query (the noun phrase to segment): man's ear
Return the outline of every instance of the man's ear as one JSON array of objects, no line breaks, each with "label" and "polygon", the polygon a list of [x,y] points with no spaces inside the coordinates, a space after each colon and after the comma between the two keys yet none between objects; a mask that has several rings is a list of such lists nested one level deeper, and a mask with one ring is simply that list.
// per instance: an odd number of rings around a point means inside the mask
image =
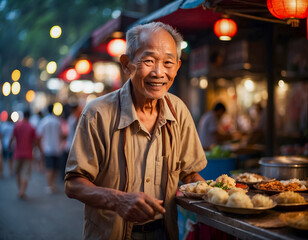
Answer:
[{"label": "man's ear", "polygon": [[122,69],[125,74],[129,76],[131,73],[130,69],[129,68],[129,64],[130,60],[128,56],[129,55],[124,54],[120,56],[120,64],[121,62]]},{"label": "man's ear", "polygon": [[178,60],[178,64],[177,71],[178,71],[180,67],[182,62],[181,63],[181,59]]}]

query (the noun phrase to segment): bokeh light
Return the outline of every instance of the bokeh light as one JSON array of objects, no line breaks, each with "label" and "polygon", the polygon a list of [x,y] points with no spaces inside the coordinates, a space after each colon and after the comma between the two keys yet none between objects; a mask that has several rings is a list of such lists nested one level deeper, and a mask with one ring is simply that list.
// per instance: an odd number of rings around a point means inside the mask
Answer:
[{"label": "bokeh light", "polygon": [[253,81],[250,79],[248,79],[244,81],[244,85],[247,91],[251,92],[255,89],[255,85]]},{"label": "bokeh light", "polygon": [[34,59],[28,56],[27,55],[24,59],[23,57],[22,64],[24,66],[30,68],[32,67],[34,63]]},{"label": "bokeh light", "polygon": [[57,69],[57,65],[55,61],[51,61],[47,64],[46,69],[49,74],[51,74],[55,73]]},{"label": "bokeh light", "polygon": [[103,92],[105,87],[105,85],[101,82],[98,82],[94,83],[94,92],[99,93]]},{"label": "bokeh light", "polygon": [[183,49],[187,48],[188,44],[186,41],[182,41],[181,44],[181,49]]},{"label": "bokeh light", "polygon": [[79,78],[79,75],[74,68],[70,68],[72,69],[68,69],[65,74],[65,78],[69,81],[71,81],[75,80]]},{"label": "bokeh light", "polygon": [[205,78],[201,78],[199,83],[199,87],[202,89],[206,89],[208,86],[208,82],[207,78],[203,77]]},{"label": "bokeh light", "polygon": [[75,68],[78,74],[86,74],[90,73],[92,69],[92,65],[91,62],[85,59],[81,59],[80,61],[79,59],[75,65]]},{"label": "bokeh light", "polygon": [[8,117],[8,112],[4,110],[4,111],[1,112],[0,116],[0,120],[3,122],[7,121]]},{"label": "bokeh light", "polygon": [[5,82],[2,87],[2,92],[4,96],[8,96],[10,94],[11,90],[11,86],[9,82]]},{"label": "bokeh light", "polygon": [[17,69],[16,69],[12,72],[11,77],[13,81],[18,81],[20,79],[21,75],[20,71]]},{"label": "bokeh light", "polygon": [[20,90],[21,90],[21,86],[19,82],[14,82],[12,85],[12,94],[16,95],[19,94]]},{"label": "bokeh light", "polygon": [[54,115],[59,116],[62,114],[63,110],[63,106],[60,102],[56,102],[55,104],[54,102],[53,111]]},{"label": "bokeh light", "polygon": [[50,36],[53,38],[59,38],[61,36],[62,32],[62,31],[61,27],[56,25],[57,26],[53,26],[50,30]]},{"label": "bokeh light", "polygon": [[29,92],[28,90],[25,97],[27,101],[28,103],[29,101],[29,103],[33,101],[35,97],[35,92],[33,90],[29,90]]},{"label": "bokeh light", "polygon": [[40,80],[43,81],[47,81],[49,77],[49,75],[47,71],[45,70],[43,70],[40,74]]},{"label": "bokeh light", "polygon": [[19,116],[18,112],[14,111],[13,113],[12,111],[11,118],[13,122],[17,122],[18,121],[20,116]]},{"label": "bokeh light", "polygon": [[107,51],[110,56],[117,57],[125,53],[126,47],[126,41],[122,39],[114,39],[110,41],[107,46]]}]

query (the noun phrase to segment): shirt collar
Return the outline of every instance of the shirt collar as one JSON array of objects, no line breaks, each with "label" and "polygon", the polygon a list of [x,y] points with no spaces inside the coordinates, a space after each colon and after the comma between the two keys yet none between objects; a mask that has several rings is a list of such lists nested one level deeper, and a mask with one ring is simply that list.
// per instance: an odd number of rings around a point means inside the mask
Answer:
[{"label": "shirt collar", "polygon": [[[131,91],[132,86],[131,85],[131,80],[129,79],[122,87],[120,91],[120,105],[121,109],[120,116],[120,121],[118,127],[120,129],[126,128],[134,122],[137,121],[139,122],[135,108],[132,100]],[[158,104],[160,104],[159,123],[160,126],[164,125],[167,121],[168,120],[172,121],[176,121],[164,97],[158,101]]]}]

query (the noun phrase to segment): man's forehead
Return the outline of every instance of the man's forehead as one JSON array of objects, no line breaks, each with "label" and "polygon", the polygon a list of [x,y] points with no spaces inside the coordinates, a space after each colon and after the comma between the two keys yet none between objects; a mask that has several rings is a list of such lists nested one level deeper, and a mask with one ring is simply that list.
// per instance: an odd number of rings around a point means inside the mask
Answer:
[{"label": "man's forehead", "polygon": [[[142,42],[150,42],[148,41],[153,40],[153,36],[154,37],[158,35],[159,35],[159,38],[163,38],[167,40],[167,39],[173,41],[175,45],[175,41],[172,36],[169,32],[162,28],[160,28],[158,29],[153,31],[150,29],[146,29],[143,31],[141,33],[139,37],[140,44]],[[154,39],[155,41],[160,39],[158,39]]]}]

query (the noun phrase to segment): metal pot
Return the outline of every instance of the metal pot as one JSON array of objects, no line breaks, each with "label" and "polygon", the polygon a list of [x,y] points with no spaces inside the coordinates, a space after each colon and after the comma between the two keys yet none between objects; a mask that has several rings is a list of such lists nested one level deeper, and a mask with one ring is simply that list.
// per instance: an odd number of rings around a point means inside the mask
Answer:
[{"label": "metal pot", "polygon": [[262,158],[258,161],[261,166],[261,174],[269,178],[275,178],[279,180],[286,180],[290,179],[295,178],[302,180],[304,180],[308,179],[308,159],[306,158],[294,156],[279,156],[275,157],[266,157]]}]

